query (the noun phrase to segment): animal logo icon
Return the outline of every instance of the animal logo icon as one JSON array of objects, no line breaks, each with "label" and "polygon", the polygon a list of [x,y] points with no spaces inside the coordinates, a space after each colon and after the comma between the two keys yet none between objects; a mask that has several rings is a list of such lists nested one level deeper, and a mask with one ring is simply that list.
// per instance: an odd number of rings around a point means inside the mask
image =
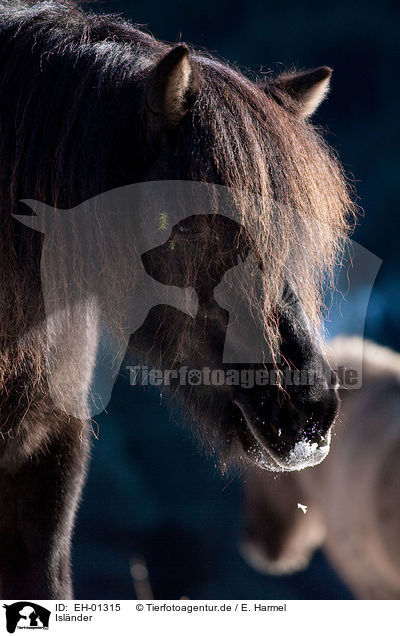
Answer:
[{"label": "animal logo icon", "polygon": [[48,629],[49,625],[49,620],[51,612],[47,609],[35,603],[28,601],[21,601],[9,605],[5,604],[3,606],[6,611],[6,626],[8,633],[12,634],[15,633],[16,629]]},{"label": "animal logo icon", "polygon": [[[46,313],[47,363],[49,391],[55,405],[72,416],[83,418],[99,414],[106,408],[131,336],[142,326],[151,309],[162,304],[173,307],[193,318],[199,315],[199,295],[195,280],[188,280],[187,255],[182,245],[202,246],[204,220],[215,219],[214,228],[221,229],[213,252],[212,231],[203,247],[211,254],[205,273],[212,288],[212,299],[227,315],[221,364],[264,364],[278,361],[279,352],[273,359],[265,336],[262,300],[269,285],[268,277],[263,267],[263,247],[257,234],[251,232],[239,215],[235,199],[237,193],[223,186],[185,181],[155,181],[125,186],[100,194],[70,209],[58,209],[34,200],[22,201],[34,214],[12,215],[22,224],[44,235],[41,265],[41,282]],[[362,283],[368,300],[380,262],[374,255],[353,243],[365,274],[357,281]],[[93,371],[76,361],[83,350]],[[187,378],[192,386],[202,383],[194,373]],[[365,302],[360,311],[360,322],[364,322],[367,306]],[[222,254],[230,256],[213,263],[213,256]],[[221,240],[230,236],[232,244],[221,245]],[[194,266],[192,254],[192,269],[200,275],[203,270]],[[72,377],[70,371],[71,362],[76,370]]]}]

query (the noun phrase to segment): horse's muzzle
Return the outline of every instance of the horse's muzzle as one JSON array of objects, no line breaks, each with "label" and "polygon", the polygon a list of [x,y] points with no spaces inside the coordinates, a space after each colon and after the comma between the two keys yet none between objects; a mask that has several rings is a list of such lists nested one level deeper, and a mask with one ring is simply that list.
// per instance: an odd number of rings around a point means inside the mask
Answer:
[{"label": "horse's muzzle", "polygon": [[264,404],[255,400],[250,391],[241,390],[233,401],[243,417],[248,433],[247,439],[253,442],[245,444],[251,449],[249,454],[259,465],[274,471],[288,471],[299,470],[319,463],[328,455],[330,444],[330,430],[337,416],[340,401],[336,389],[326,389],[322,398],[316,401],[298,402],[288,396],[281,396],[281,400],[268,401]]}]

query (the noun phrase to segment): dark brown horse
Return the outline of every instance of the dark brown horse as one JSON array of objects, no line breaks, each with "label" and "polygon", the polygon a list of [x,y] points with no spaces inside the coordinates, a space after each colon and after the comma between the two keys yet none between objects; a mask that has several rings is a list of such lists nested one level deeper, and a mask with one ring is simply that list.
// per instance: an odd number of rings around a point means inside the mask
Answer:
[{"label": "dark brown horse", "polygon": [[[133,334],[129,345],[135,357],[158,362],[164,368],[223,368],[224,339],[229,325],[229,310],[217,303],[216,286],[239,263],[252,261],[261,282],[257,292],[239,287],[240,297],[249,300],[251,318],[259,325],[274,365],[312,373],[313,385],[285,382],[248,388],[236,385],[189,387],[174,383],[174,393],[185,401],[190,422],[212,451],[219,448],[223,461],[255,461],[274,470],[291,470],[321,461],[329,447],[329,429],[335,418],[338,401],[317,333],[319,323],[321,286],[328,278],[347,231],[348,214],[352,208],[341,169],[307,119],[327,93],[331,71],[328,67],[252,82],[238,71],[184,45],[169,46],[116,18],[86,14],[71,2],[1,2],[0,27],[0,277],[0,392],[1,414],[0,465],[0,583],[2,598],[70,598],[70,535],[85,473],[88,444],[87,403],[99,342],[96,288],[85,289],[76,306],[60,315],[46,316],[40,273],[42,235],[12,217],[29,213],[21,199],[39,200],[55,209],[71,209],[94,196],[130,184],[166,181],[216,184],[235,192],[238,220],[229,222],[221,215],[183,210],[166,246],[162,241],[141,259],[147,275],[159,284],[192,287],[198,299],[198,312],[191,316],[165,303],[152,307],[140,328]],[[112,265],[112,235],[100,228],[96,235],[103,307],[114,307],[121,282],[106,276]],[[52,270],[53,282],[68,288],[61,271]],[[123,320],[117,306],[111,319],[122,328]],[[127,261],[128,280],[135,280],[135,267]],[[63,406],[63,399],[74,401],[74,411]],[[49,358],[58,364],[49,372]],[[232,338],[232,348],[244,344]],[[64,251],[62,236],[56,249]],[[132,247],[138,237],[128,236]]]}]

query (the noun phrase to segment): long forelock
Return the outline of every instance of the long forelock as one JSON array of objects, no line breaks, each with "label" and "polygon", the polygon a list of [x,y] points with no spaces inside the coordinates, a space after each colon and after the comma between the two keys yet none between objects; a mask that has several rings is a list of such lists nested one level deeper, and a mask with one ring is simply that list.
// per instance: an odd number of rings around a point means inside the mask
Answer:
[{"label": "long forelock", "polygon": [[280,303],[285,283],[289,281],[294,287],[311,322],[317,331],[321,323],[323,300],[327,287],[333,287],[335,266],[340,260],[355,213],[350,191],[341,167],[332,151],[312,124],[297,118],[285,107],[283,95],[280,105],[266,94],[261,84],[257,85],[235,69],[211,59],[198,59],[203,81],[203,89],[196,105],[196,114],[213,141],[213,158],[224,183],[237,191],[243,225],[258,238],[258,244],[262,244],[266,275],[263,304],[256,298],[251,299],[264,317],[267,337],[276,342],[276,326],[273,309]]}]

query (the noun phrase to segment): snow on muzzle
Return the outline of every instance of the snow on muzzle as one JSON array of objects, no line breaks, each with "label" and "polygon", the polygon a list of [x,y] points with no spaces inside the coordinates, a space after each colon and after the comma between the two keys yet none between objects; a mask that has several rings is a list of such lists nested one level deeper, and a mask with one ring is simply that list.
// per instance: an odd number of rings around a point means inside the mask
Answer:
[{"label": "snow on muzzle", "polygon": [[275,395],[266,399],[256,400],[251,391],[240,391],[232,401],[241,414],[248,432],[247,454],[261,467],[274,471],[293,471],[316,465],[323,461],[329,452],[331,435],[331,428],[336,418],[339,406],[339,399],[336,389],[327,389],[323,399],[317,401],[301,402],[296,402],[289,396]]}]

